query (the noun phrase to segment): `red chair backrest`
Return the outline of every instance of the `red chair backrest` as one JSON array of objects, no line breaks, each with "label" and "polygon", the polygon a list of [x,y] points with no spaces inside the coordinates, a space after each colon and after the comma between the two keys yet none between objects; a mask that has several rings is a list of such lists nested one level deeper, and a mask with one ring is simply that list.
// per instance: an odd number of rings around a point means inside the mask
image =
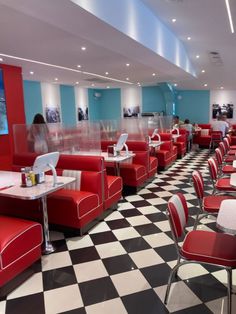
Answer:
[{"label": "red chair backrest", "polygon": [[208,159],[208,163],[211,179],[215,181],[216,179],[217,181],[218,167],[218,163],[216,159],[214,158],[210,158]]},{"label": "red chair backrest", "polygon": [[211,139],[214,140],[222,141],[222,132],[220,131],[211,131]]},{"label": "red chair backrest", "polygon": [[204,195],[204,183],[201,173],[198,171],[196,170],[192,172],[192,178],[195,191],[196,195],[197,195],[198,199],[203,199]]},{"label": "red chair backrest", "polygon": [[225,153],[227,152],[225,146],[223,142],[220,142],[219,145],[219,147],[221,151],[223,156],[227,154]]},{"label": "red chair backrest", "polygon": [[174,195],[173,195],[168,202],[168,210],[170,222],[172,229],[173,232],[176,239],[182,236],[183,232],[188,220],[188,211],[187,204],[185,198],[182,193],[178,193]]},{"label": "red chair backrest", "polygon": [[216,148],[215,151],[216,158],[219,165],[222,165],[223,161],[223,156],[221,150],[218,148]]},{"label": "red chair backrest", "polygon": [[223,140],[226,148],[228,152],[229,148],[230,150],[230,146],[229,139],[228,138],[224,138]]}]

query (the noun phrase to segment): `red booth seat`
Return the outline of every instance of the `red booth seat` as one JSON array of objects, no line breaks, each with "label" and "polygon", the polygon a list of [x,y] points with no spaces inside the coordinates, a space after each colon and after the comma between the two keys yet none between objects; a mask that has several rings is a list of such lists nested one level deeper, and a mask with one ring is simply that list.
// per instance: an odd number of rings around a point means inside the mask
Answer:
[{"label": "red booth seat", "polygon": [[158,159],[158,166],[160,170],[162,170],[170,166],[177,158],[177,147],[173,145],[172,134],[168,133],[159,133],[162,142],[163,141],[164,142],[160,147],[156,149],[156,155]]},{"label": "red booth seat", "polygon": [[209,147],[211,140],[211,124],[198,124],[198,125],[201,129],[201,130],[197,132],[194,136],[193,141],[194,144],[198,144],[201,147]]},{"label": "red booth seat", "polygon": [[41,257],[41,246],[43,238],[42,233],[42,229],[41,224],[21,219],[4,216],[0,216],[0,287],[3,286],[30,266]]}]

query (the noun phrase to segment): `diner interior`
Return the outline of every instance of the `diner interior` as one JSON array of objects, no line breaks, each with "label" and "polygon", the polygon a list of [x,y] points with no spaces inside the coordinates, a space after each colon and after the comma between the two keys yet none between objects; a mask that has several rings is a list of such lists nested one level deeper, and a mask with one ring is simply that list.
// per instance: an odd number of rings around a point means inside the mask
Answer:
[{"label": "diner interior", "polygon": [[0,314],[54,314],[58,313],[79,314],[168,314],[230,314],[236,312],[236,172],[236,43],[235,38],[236,16],[236,2],[231,0],[0,0]]}]

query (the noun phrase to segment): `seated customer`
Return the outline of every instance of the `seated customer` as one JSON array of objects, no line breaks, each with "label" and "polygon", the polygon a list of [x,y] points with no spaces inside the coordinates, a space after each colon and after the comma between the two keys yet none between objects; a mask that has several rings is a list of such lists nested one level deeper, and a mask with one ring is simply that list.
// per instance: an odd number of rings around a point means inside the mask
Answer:
[{"label": "seated customer", "polygon": [[222,133],[222,135],[224,138],[229,129],[229,126],[227,122],[223,119],[222,115],[219,115],[217,120],[212,123],[212,131],[221,131]]},{"label": "seated customer", "polygon": [[173,128],[179,128],[180,126],[180,125],[184,124],[183,121],[182,122],[179,118],[179,116],[175,115],[174,117],[173,115],[173,120],[172,125],[173,123]]}]

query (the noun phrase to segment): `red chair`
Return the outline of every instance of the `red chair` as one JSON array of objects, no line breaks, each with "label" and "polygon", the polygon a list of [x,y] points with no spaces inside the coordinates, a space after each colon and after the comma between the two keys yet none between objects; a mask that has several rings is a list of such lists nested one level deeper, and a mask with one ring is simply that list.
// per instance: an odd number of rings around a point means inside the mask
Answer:
[{"label": "red chair", "polygon": [[223,162],[223,158],[221,150],[218,147],[217,149],[216,147],[215,152],[216,159],[219,165],[221,174],[224,175],[228,175],[232,173],[235,173],[236,171],[236,167],[235,169],[232,165],[226,164]]},{"label": "red chair", "polygon": [[219,147],[222,153],[224,159],[222,160],[227,163],[232,163],[236,158],[235,156],[231,155],[228,156],[227,151],[228,151],[227,148],[226,143],[223,141],[219,143]]},{"label": "red chair", "polygon": [[213,186],[213,194],[218,193],[224,192],[225,193],[231,193],[236,192],[236,187],[232,187],[230,183],[230,178],[228,177],[218,178],[220,174],[219,169],[218,163],[216,159],[214,158],[209,158],[208,161],[209,170]]},{"label": "red chair", "polygon": [[[225,195],[209,195],[205,196],[204,193],[204,183],[202,175],[200,171],[196,170],[192,172],[192,179],[196,195],[198,200],[199,206],[199,210],[196,217],[194,227],[195,230],[197,227],[198,222],[203,218],[209,214],[214,215],[218,214],[219,209],[222,201],[228,199],[234,199],[234,197]],[[202,214],[201,218],[198,217]]]},{"label": "red chair", "polygon": [[214,147],[217,146],[218,146],[220,142],[221,142],[223,138],[222,136],[222,132],[220,131],[211,131],[211,135],[210,133],[211,138],[209,146],[209,150],[216,148]]},{"label": "red chair", "polygon": [[173,277],[177,272],[180,266],[190,263],[211,264],[209,265],[217,266],[227,271],[228,279],[227,291],[228,291],[227,313],[231,314],[232,274],[232,270],[236,268],[236,238],[230,235],[226,234],[200,230],[194,230],[187,233],[181,246],[178,240],[182,241],[181,237],[185,234],[184,229],[186,226],[188,219],[188,210],[186,201],[183,194],[179,193],[172,196],[168,203],[167,216],[170,224],[172,236],[176,247],[178,256],[177,263],[171,271],[168,282],[164,303],[167,304],[171,285]]},{"label": "red chair", "polygon": [[235,157],[236,153],[236,148],[233,148],[233,150],[230,146],[229,137],[228,139],[227,137],[223,139],[225,147],[227,151],[227,155],[234,155]]}]

